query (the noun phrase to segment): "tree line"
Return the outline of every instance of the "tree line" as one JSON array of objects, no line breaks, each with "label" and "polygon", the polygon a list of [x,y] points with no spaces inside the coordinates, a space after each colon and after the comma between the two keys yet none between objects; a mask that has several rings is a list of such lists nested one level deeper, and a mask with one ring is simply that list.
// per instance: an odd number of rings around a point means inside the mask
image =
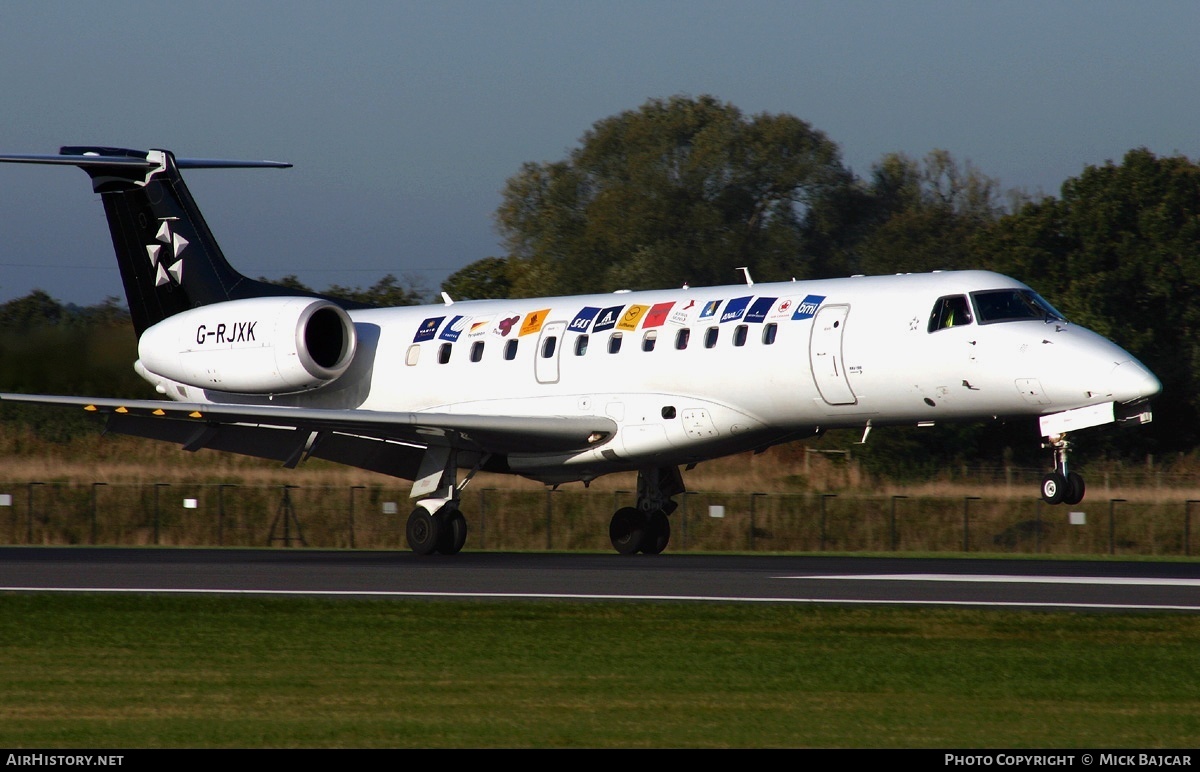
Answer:
[{"label": "tree line", "polygon": [[[916,158],[898,152],[885,155],[862,177],[844,164],[837,144],[809,123],[788,114],[748,114],[711,96],[661,98],[596,122],[562,160],[524,164],[505,184],[495,220],[506,254],[481,258],[451,275],[439,288],[455,299],[523,297],[738,282],[742,265],[759,281],[972,268],[995,270],[1028,283],[1073,320],[1109,337],[1146,363],[1164,382],[1152,425],[1136,432],[1100,432],[1079,447],[1082,456],[1138,457],[1148,453],[1191,453],[1200,443],[1200,309],[1193,300],[1200,281],[1200,166],[1183,156],[1160,157],[1141,147],[1065,181],[1057,196],[1013,190],[941,149]],[[66,307],[37,292],[0,306],[1,389],[8,390],[145,396],[145,388],[129,367],[137,352],[122,308],[114,298],[90,308]],[[877,432],[857,455],[878,468],[934,469],[950,460],[1040,463],[1035,429],[1022,425]],[[388,275],[368,289],[332,286],[324,293],[378,305],[410,305],[433,299],[417,284]],[[278,283],[304,287],[294,276]]]}]

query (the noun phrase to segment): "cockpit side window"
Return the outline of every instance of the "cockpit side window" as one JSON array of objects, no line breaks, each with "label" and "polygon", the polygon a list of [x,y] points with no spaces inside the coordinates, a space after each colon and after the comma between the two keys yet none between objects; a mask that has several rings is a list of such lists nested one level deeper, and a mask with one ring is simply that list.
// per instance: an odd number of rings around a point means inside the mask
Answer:
[{"label": "cockpit side window", "polygon": [[966,296],[960,295],[941,297],[934,305],[928,324],[928,332],[932,333],[939,330],[967,325],[973,322],[969,303]]}]

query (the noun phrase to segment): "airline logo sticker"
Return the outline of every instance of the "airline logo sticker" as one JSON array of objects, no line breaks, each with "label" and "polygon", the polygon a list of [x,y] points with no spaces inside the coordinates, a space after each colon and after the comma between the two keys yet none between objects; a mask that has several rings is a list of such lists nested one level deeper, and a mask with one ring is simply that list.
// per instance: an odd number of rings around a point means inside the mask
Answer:
[{"label": "airline logo sticker", "polygon": [[438,338],[451,342],[457,342],[462,332],[466,329],[470,317],[459,315],[454,317],[450,323],[444,328]]},{"label": "airline logo sticker", "polygon": [[699,318],[703,320],[714,316],[717,312],[721,304],[721,299],[707,302],[701,311]]},{"label": "airline logo sticker", "polygon": [[772,308],[768,318],[774,319],[785,318],[791,315],[797,302],[793,296],[779,300]]},{"label": "airline logo sticker", "polygon": [[671,323],[682,325],[688,325],[690,316],[694,312],[696,305],[696,300],[688,300],[684,305],[671,312],[669,319]]},{"label": "airline logo sticker", "polygon": [[617,329],[628,330],[635,330],[639,322],[649,309],[649,306],[641,305],[630,305],[622,316],[617,325]]},{"label": "airline logo sticker", "polygon": [[550,312],[549,308],[529,313],[525,318],[525,320],[520,329],[519,336],[522,336],[535,333],[539,331]]},{"label": "airline logo sticker", "polygon": [[611,329],[615,327],[622,311],[625,307],[621,305],[603,309],[597,319],[593,328],[593,332],[599,332]]},{"label": "airline logo sticker", "polygon": [[646,316],[642,326],[645,329],[661,326],[665,323],[669,312],[674,305],[674,302],[666,302],[653,305]]},{"label": "airline logo sticker", "polygon": [[720,318],[721,323],[740,320],[745,312],[753,296],[745,296],[730,300]]},{"label": "airline logo sticker", "polygon": [[809,319],[814,317],[821,303],[825,300],[825,296],[811,295],[807,295],[796,307],[792,317],[793,320]]},{"label": "airline logo sticker", "polygon": [[746,315],[745,321],[752,323],[762,323],[766,317],[767,313],[772,309],[778,298],[770,297],[759,297],[754,301]]},{"label": "airline logo sticker", "polygon": [[471,321],[468,331],[468,337],[476,337],[485,334],[490,327],[493,316],[477,317]]},{"label": "airline logo sticker", "polygon": [[596,315],[598,314],[600,309],[593,307],[583,307],[576,315],[569,325],[568,330],[572,332],[582,333],[586,333]]},{"label": "airline logo sticker", "polygon": [[423,321],[415,335],[413,341],[414,343],[426,341],[433,339],[441,322],[445,319],[444,315],[439,317],[428,318]]},{"label": "airline logo sticker", "polygon": [[492,331],[498,335],[506,338],[521,319],[520,315],[507,316],[502,314]]},{"label": "airline logo sticker", "polygon": [[178,218],[164,218],[154,239],[160,243],[146,245],[147,255],[156,274],[156,288],[172,282],[177,285],[182,285],[183,259],[182,255],[189,243],[184,237],[172,231],[171,222]]}]

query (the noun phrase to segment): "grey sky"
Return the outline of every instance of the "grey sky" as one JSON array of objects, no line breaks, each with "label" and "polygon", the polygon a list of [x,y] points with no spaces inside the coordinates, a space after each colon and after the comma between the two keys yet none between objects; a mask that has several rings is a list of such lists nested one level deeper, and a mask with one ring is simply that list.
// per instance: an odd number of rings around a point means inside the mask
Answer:
[{"label": "grey sky", "polygon": [[[891,150],[918,156],[942,147],[1008,186],[1055,194],[1065,179],[1141,145],[1161,154],[1200,155],[1200,5],[1193,2],[867,2],[665,1],[214,2],[192,4],[113,0],[109,2],[5,2],[0,8],[0,148],[13,153],[55,152],[62,143],[167,148],[181,156],[286,159],[294,170],[191,171],[186,179],[227,255],[242,272],[274,278],[293,273],[312,286],[371,284],[386,273],[415,276],[433,290],[449,272],[501,250],[490,220],[504,182],[524,161],[560,160],[593,122],[658,96],[711,94],[747,112],[793,113],[829,135],[859,176]],[[65,302],[94,303],[121,290],[100,205],[78,169],[0,165],[0,302],[42,288]]]}]

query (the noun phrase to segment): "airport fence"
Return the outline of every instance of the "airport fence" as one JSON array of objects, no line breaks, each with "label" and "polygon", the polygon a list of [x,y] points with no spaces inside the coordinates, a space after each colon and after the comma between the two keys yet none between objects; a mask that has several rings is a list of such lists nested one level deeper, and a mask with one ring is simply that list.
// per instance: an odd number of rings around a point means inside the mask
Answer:
[{"label": "airport fence", "polygon": [[[1080,505],[1049,507],[1038,499],[961,496],[880,496],[821,493],[733,493],[700,491],[683,494],[672,518],[671,551],[832,552],[949,552],[1111,555],[1193,555],[1192,522],[1200,512],[1200,501],[1166,496],[1147,502],[1093,496]],[[0,483],[0,536],[12,545],[145,545],[405,549],[404,528],[412,507],[406,486],[304,486],[158,483],[131,484],[34,482]],[[615,509],[635,504],[633,491],[508,490],[495,488],[467,489],[462,505],[470,526],[466,549],[609,551],[608,522]]]}]

